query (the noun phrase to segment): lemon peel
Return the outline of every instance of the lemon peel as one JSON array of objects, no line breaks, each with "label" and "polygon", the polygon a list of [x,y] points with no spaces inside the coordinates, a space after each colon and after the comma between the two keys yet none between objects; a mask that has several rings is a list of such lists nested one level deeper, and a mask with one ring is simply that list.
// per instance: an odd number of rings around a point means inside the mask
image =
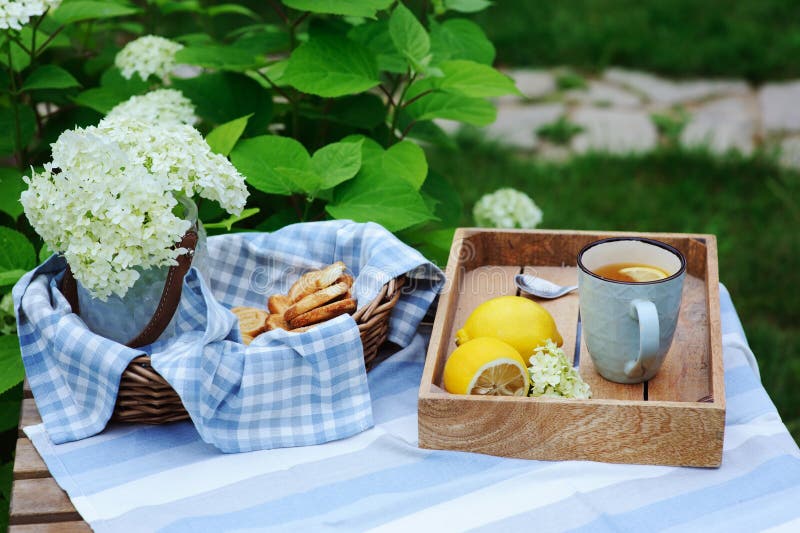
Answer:
[{"label": "lemon peel", "polygon": [[559,346],[563,344],[563,339],[557,328],[553,317],[544,307],[529,299],[517,296],[503,296],[490,299],[480,304],[468,317],[463,327],[456,332],[456,345],[461,345],[473,339],[484,337],[490,337],[502,340],[512,346],[524,357],[531,356],[536,348],[543,345],[547,339],[551,339]]}]

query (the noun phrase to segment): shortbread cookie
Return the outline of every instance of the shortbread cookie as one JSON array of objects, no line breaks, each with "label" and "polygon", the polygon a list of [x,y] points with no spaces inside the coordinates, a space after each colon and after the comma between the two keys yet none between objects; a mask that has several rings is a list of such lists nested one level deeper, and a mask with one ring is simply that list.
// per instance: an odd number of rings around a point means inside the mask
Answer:
[{"label": "shortbread cookie", "polygon": [[319,323],[346,313],[353,313],[356,309],[356,302],[353,298],[330,303],[321,307],[315,308],[305,313],[299,315],[288,322],[292,329]]},{"label": "shortbread cookie", "polygon": [[266,331],[271,331],[276,329],[280,329],[289,330],[289,326],[283,316],[278,314],[271,314],[266,322]]},{"label": "shortbread cookie", "polygon": [[296,317],[313,309],[320,307],[334,299],[345,294],[348,290],[348,286],[344,283],[337,283],[315,292],[303,298],[288,308],[284,314],[284,318],[290,322]]},{"label": "shortbread cookie", "polygon": [[267,329],[265,324],[269,314],[266,310],[252,307],[241,306],[230,309],[239,319],[239,327],[242,334],[254,338]]},{"label": "shortbread cookie", "polygon": [[280,294],[276,294],[269,297],[268,302],[268,308],[271,314],[276,314],[283,315],[286,311],[292,304],[292,302],[287,295]]},{"label": "shortbread cookie", "polygon": [[322,269],[309,272],[301,276],[292,286],[289,290],[288,295],[292,302],[295,303],[306,296],[334,284],[337,280],[344,272],[346,268],[343,262],[339,261]]}]

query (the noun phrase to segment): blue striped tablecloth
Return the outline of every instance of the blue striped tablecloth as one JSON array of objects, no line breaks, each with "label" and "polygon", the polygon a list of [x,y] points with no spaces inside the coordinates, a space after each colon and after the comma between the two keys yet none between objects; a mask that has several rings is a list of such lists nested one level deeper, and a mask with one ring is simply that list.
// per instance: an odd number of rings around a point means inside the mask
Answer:
[{"label": "blue striped tablecloth", "polygon": [[95,437],[56,446],[51,443],[41,425],[24,428],[59,484],[68,492],[76,508],[96,531],[303,531],[464,531],[468,530],[577,531],[800,531],[800,453],[760,382],[755,364],[728,292],[721,288],[727,410],[723,463],[718,469],[606,464],[582,461],[548,462],[507,459],[468,453],[424,450],[417,447],[416,403],[427,338],[423,329],[408,348],[390,357],[368,375],[376,427],[350,438],[321,445],[226,455],[201,441],[190,422],[163,426],[112,426]]}]

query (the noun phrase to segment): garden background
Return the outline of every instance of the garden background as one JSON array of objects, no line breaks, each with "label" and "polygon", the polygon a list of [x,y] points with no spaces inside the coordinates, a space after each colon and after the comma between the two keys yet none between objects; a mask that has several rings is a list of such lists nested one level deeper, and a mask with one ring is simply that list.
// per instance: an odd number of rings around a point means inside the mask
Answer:
[{"label": "garden background", "polygon": [[[210,232],[271,230],[294,221],[336,217],[364,220],[375,218],[438,262],[444,262],[453,227],[474,225],[473,206],[485,194],[510,186],[529,195],[544,213],[539,228],[716,233],[718,238],[721,280],[730,291],[759,364],[764,385],[796,440],[800,440],[800,301],[795,296],[800,278],[800,175],[788,153],[800,124],[765,129],[763,112],[752,126],[746,119],[725,126],[724,119],[739,111],[703,114],[718,96],[763,104],[766,88],[784,89],[787,116],[800,104],[800,94],[784,83],[800,78],[800,6],[788,0],[690,1],[577,0],[548,2],[461,0],[405,3],[422,25],[417,25],[389,1],[351,2],[363,10],[335,17],[307,11],[326,2],[303,0],[279,2],[90,2],[64,0],[56,11],[2,37],[0,131],[0,294],[7,295],[17,278],[49,253],[25,218],[18,199],[26,169],[49,161],[49,145],[66,129],[94,124],[117,103],[162,85],[158,80],[125,79],[114,66],[114,57],[127,41],[153,33],[185,44],[177,59],[206,69],[202,77],[171,80],[170,87],[180,89],[198,109],[199,127],[216,151],[228,155],[250,183],[252,195],[242,216],[227,220],[213,203],[201,206]],[[318,38],[341,44],[342,36],[374,53],[379,71],[367,62],[362,78],[380,77],[381,85],[319,87],[292,74],[282,55]],[[0,342],[0,528],[6,524],[21,391],[21,372],[13,313],[5,297]],[[627,105],[627,116],[647,114],[654,132],[651,145],[606,144],[592,135],[595,122],[585,119],[586,107],[602,114]],[[689,82],[714,88],[689,98],[659,103],[658,94],[621,83],[640,70],[675,89]],[[696,117],[719,115],[732,143],[686,142]],[[254,170],[290,153],[291,180]],[[330,46],[331,58],[307,47],[309,61],[330,62],[359,53]],[[490,65],[515,75],[521,94],[477,65]],[[516,117],[523,140],[504,131],[504,110]],[[533,122],[521,122],[524,110],[551,109]],[[377,24],[350,29],[360,16],[377,14]],[[396,183],[377,176],[394,165],[403,176]],[[325,159],[351,162],[325,175]],[[277,144],[270,132],[299,140]],[[620,129],[639,127],[639,121],[616,123]],[[494,122],[490,100],[501,109]]]}]

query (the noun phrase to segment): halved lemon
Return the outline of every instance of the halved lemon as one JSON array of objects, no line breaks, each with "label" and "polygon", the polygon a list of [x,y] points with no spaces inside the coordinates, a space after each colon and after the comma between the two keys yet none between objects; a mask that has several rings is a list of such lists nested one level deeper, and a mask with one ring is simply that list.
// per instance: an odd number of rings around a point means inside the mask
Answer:
[{"label": "halved lemon", "polygon": [[654,281],[667,278],[668,276],[666,272],[657,268],[641,266],[637,266],[635,267],[629,267],[621,269],[619,272],[628,276],[637,282],[641,282]]},{"label": "halved lemon", "polygon": [[530,384],[528,371],[524,359],[514,347],[498,339],[487,337],[480,337],[465,342],[450,355],[444,367],[444,386],[447,391],[454,394],[465,394],[511,396],[527,396]]}]

